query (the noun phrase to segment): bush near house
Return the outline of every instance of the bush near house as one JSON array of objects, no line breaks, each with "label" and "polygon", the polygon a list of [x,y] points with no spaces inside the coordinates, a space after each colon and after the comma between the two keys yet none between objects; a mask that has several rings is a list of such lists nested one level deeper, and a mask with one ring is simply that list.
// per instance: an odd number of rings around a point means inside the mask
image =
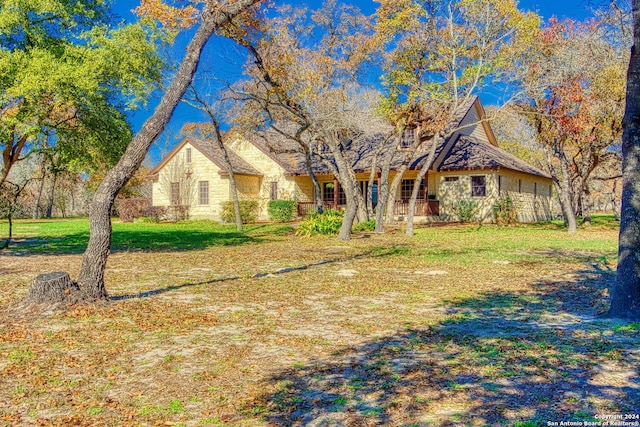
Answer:
[{"label": "bush near house", "polygon": [[343,213],[332,209],[328,209],[322,213],[314,213],[307,216],[302,222],[296,231],[296,235],[309,237],[320,234],[325,235],[337,235],[339,232],[342,225]]},{"label": "bush near house", "polygon": [[[258,214],[258,201],[239,201],[240,208],[240,212],[243,223],[252,223],[256,221]],[[222,221],[226,223],[235,223],[235,214],[233,201],[227,201],[222,203],[222,207],[221,216]]]},{"label": "bush near house", "polygon": [[267,208],[270,220],[277,222],[286,222],[290,221],[295,217],[297,208],[297,202],[292,200],[272,200],[268,202],[268,208]]},{"label": "bush near house", "polygon": [[474,201],[465,200],[461,200],[456,204],[454,204],[453,209],[454,212],[461,222],[465,223],[474,221],[476,218],[478,208],[477,207],[477,203]]},{"label": "bush near house", "polygon": [[117,209],[119,217],[122,222],[133,222],[137,218],[143,217],[145,209],[151,208],[151,200],[147,198],[129,198],[125,199],[119,199]]},{"label": "bush near house", "polygon": [[500,199],[494,204],[493,208],[496,224],[501,225],[510,225],[514,224],[518,222],[517,216],[518,212],[517,207],[513,201],[510,197],[505,197]]}]

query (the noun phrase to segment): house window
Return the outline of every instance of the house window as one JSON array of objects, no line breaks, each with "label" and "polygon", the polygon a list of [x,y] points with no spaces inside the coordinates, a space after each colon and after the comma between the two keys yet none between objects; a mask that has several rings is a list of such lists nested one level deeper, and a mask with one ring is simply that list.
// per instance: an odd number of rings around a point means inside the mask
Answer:
[{"label": "house window", "polygon": [[192,163],[192,149],[190,148],[186,148],[186,163]]},{"label": "house window", "polygon": [[[409,200],[411,197],[415,183],[416,180],[408,179],[406,180],[402,180],[401,187],[401,200]],[[425,197],[425,180],[422,180],[420,186],[418,193],[417,200],[423,200]]]},{"label": "house window", "polygon": [[324,183],[323,186],[323,201],[329,203],[333,203],[334,197],[334,184],[332,183]]},{"label": "house window", "polygon": [[209,182],[207,181],[199,181],[199,204],[202,205],[208,205],[209,203]]},{"label": "house window", "polygon": [[471,176],[471,189],[472,197],[486,197],[486,176]]},{"label": "house window", "polygon": [[338,185],[338,205],[346,205],[346,195],[341,185],[339,183]]},{"label": "house window", "polygon": [[[327,182],[323,184],[323,201],[327,203],[334,203],[334,198],[335,192],[334,183]],[[338,205],[346,205],[346,196],[340,184],[336,184],[338,185]]]},{"label": "house window", "polygon": [[412,127],[404,129],[401,138],[400,144],[400,148],[408,148],[414,144],[416,137],[416,129]]},{"label": "house window", "polygon": [[459,179],[459,177],[455,176],[447,176],[449,177],[445,177],[445,182],[457,182]]},{"label": "house window", "polygon": [[273,200],[277,200],[278,198],[278,182],[271,182],[270,185],[270,199]]},{"label": "house window", "polygon": [[170,197],[170,201],[171,205],[176,206],[181,204],[180,201],[181,201],[180,192],[180,183],[178,182],[172,182],[171,185]]}]

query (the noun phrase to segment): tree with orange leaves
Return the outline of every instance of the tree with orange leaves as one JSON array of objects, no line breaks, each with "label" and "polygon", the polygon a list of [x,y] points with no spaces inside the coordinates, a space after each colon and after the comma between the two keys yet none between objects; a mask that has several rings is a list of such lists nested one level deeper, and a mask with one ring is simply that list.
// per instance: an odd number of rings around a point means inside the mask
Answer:
[{"label": "tree with orange leaves", "polygon": [[622,119],[625,97],[625,65],[628,55],[621,45],[610,42],[601,23],[596,21],[580,23],[569,20],[562,21],[552,18],[540,32],[532,44],[529,57],[522,68],[522,82],[525,99],[518,107],[536,131],[537,138],[545,154],[546,162],[556,189],[568,231],[572,233],[577,231],[577,214],[581,210],[587,222],[589,217],[589,198],[592,175],[605,168],[614,169],[620,157],[615,147],[619,142],[622,132]]}]

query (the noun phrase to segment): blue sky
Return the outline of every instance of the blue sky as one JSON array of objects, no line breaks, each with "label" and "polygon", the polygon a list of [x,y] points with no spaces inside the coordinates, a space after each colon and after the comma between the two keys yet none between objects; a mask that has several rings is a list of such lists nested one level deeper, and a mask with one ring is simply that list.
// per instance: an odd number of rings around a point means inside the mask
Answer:
[{"label": "blue sky", "polygon": [[[546,20],[555,15],[559,18],[569,18],[577,20],[581,20],[591,16],[591,9],[599,0],[519,0],[520,9],[534,11],[538,13]],[[158,163],[162,153],[169,149],[178,142],[177,134],[182,124],[188,121],[196,121],[203,120],[197,112],[185,105],[180,105],[164,135],[155,143],[151,150],[149,158],[152,163]],[[239,69],[242,64],[241,54],[236,50],[235,54],[231,51],[231,56],[236,64],[228,64],[228,44],[221,46],[219,41],[212,39],[209,43],[200,70],[211,67],[220,70],[216,65],[225,64],[226,69]],[[124,1],[115,1],[115,12],[121,17],[127,20],[135,19],[132,11],[139,4],[139,0],[126,0]],[[148,109],[138,111],[131,115],[131,120],[136,131],[151,114],[153,106],[158,102],[158,98],[152,98]],[[357,6],[366,14],[373,14],[378,4],[372,0],[344,0]],[[319,7],[323,0],[306,0],[298,2],[289,2],[295,4],[306,5],[312,8]],[[218,54],[222,47],[226,54]],[[178,44],[184,45],[185,41],[179,41]]]}]

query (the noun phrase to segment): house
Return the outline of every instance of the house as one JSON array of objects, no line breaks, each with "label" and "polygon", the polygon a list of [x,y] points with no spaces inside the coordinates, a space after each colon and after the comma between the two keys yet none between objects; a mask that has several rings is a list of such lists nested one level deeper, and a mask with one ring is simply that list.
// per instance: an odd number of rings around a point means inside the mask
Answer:
[{"label": "house", "polygon": [[[457,120],[456,132],[436,147],[436,156],[421,187],[415,213],[417,220],[424,219],[457,220],[455,209],[460,200],[476,202],[478,219],[487,222],[493,221],[493,205],[501,198],[510,197],[518,209],[518,221],[531,222],[552,219],[552,180],[547,174],[499,148],[489,124],[481,120],[485,113],[479,99],[473,99]],[[274,131],[258,132],[247,135],[231,130],[225,142],[236,181],[240,200],[258,200],[260,219],[268,219],[267,206],[269,200],[285,199],[298,201],[299,213],[302,217],[313,210],[313,187],[304,154],[298,144],[283,137]],[[188,205],[191,218],[206,218],[219,220],[223,202],[230,200],[229,179],[222,152],[213,142],[187,136],[154,169],[148,177],[153,181],[153,206]],[[344,193],[327,165],[314,156],[311,165],[320,184],[324,207],[340,208],[346,204]],[[423,147],[421,153],[405,173],[395,196],[394,215],[400,219],[406,217],[410,197],[417,174],[426,160],[427,147]],[[351,161],[363,191],[367,189],[370,176],[371,161],[379,142],[373,140],[366,144],[361,144],[353,150]],[[374,205],[377,198],[377,180],[372,187]],[[398,166],[397,162],[392,167],[389,180],[393,180]],[[407,137],[412,137],[410,128]]]}]

